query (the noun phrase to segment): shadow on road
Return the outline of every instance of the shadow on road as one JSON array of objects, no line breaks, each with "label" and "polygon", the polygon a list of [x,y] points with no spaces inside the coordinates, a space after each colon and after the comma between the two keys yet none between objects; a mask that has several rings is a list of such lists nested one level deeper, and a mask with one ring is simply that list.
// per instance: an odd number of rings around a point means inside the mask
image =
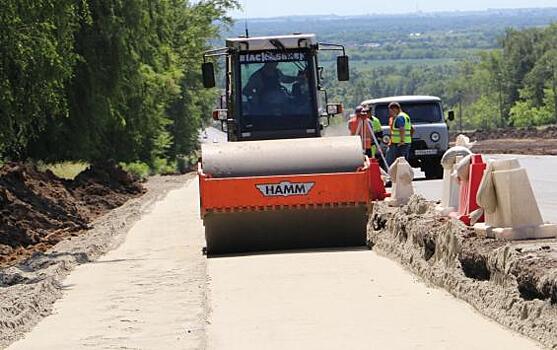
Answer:
[{"label": "shadow on road", "polygon": [[301,249],[283,250],[279,250],[261,251],[240,253],[220,254],[211,254],[207,256],[209,259],[222,258],[236,257],[249,256],[270,255],[291,254],[316,253],[328,253],[356,251],[361,251],[370,250],[369,246],[357,246],[355,247],[342,247],[320,248]]}]

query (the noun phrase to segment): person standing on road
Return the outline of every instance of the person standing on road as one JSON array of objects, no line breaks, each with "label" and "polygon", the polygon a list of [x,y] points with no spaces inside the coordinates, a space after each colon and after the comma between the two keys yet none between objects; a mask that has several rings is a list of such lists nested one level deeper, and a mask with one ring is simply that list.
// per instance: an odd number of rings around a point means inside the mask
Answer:
[{"label": "person standing on road", "polygon": [[391,135],[389,147],[387,153],[387,161],[390,166],[398,157],[403,157],[408,160],[410,148],[412,140],[412,124],[409,115],[402,111],[400,104],[396,102],[392,102],[388,105],[389,113],[389,126]]},{"label": "person standing on road", "polygon": [[370,117],[367,109],[360,105],[356,107],[354,116],[349,121],[348,125],[351,135],[359,135],[362,142],[362,148],[365,154],[369,157],[374,158],[376,154],[377,150],[373,140],[373,136],[370,134],[373,132],[378,140],[382,138],[382,134],[380,121],[376,117],[372,116]]},{"label": "person standing on road", "polygon": [[[384,152],[379,143],[383,140],[383,133],[380,119],[376,117],[376,116],[372,114],[371,109],[367,108],[366,110],[368,117],[371,122],[371,126],[377,142],[377,146],[375,143],[372,146],[372,151],[373,155],[378,161],[380,166],[386,171],[388,171],[388,167],[386,163],[386,160]],[[376,150],[379,145],[380,149]]]}]

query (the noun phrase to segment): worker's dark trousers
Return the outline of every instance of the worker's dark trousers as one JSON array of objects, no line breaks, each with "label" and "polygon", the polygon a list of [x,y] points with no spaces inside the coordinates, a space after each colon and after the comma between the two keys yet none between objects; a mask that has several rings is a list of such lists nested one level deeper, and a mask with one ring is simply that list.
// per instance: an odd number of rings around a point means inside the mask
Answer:
[{"label": "worker's dark trousers", "polygon": [[376,157],[377,160],[381,168],[388,172],[388,165],[384,163],[383,159],[384,158],[379,155],[381,154],[377,154]]},{"label": "worker's dark trousers", "polygon": [[408,160],[410,148],[410,145],[406,144],[400,145],[396,144],[398,145],[390,145],[387,152],[387,161],[389,166],[393,164],[396,159],[400,157],[404,157],[407,161]]}]

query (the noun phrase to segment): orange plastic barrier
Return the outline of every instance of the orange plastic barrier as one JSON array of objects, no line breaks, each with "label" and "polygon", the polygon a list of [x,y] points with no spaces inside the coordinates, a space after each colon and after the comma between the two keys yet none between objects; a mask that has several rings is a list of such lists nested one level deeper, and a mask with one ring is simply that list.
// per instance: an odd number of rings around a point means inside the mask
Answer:
[{"label": "orange plastic barrier", "polygon": [[[476,198],[479,186],[481,182],[486,166],[481,155],[479,154],[472,154],[468,179],[460,182],[460,198],[458,215],[458,219],[467,225],[470,225],[470,213],[479,208]],[[477,222],[484,222],[484,215]]]}]

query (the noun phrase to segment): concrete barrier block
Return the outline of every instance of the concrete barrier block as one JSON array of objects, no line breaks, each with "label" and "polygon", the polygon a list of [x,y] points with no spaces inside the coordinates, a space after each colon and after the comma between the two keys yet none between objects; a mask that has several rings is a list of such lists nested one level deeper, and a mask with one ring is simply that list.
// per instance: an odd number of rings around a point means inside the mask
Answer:
[{"label": "concrete barrier block", "polygon": [[478,203],[485,213],[485,224],[480,223],[473,225],[477,236],[506,240],[540,239],[557,237],[557,225],[544,223],[527,174],[526,170],[521,167],[517,159],[504,159],[489,162],[483,176],[477,196]]},{"label": "concrete barrier block", "polygon": [[533,226],[498,228],[492,229],[494,238],[502,240],[516,240],[539,239],[548,239],[557,238],[557,224],[542,224],[537,226]]},{"label": "concrete barrier block", "polygon": [[410,165],[403,157],[398,157],[389,169],[389,173],[392,183],[392,192],[390,197],[384,200],[391,206],[400,206],[406,204],[411,196],[414,192],[412,181],[414,177],[414,172]]}]

